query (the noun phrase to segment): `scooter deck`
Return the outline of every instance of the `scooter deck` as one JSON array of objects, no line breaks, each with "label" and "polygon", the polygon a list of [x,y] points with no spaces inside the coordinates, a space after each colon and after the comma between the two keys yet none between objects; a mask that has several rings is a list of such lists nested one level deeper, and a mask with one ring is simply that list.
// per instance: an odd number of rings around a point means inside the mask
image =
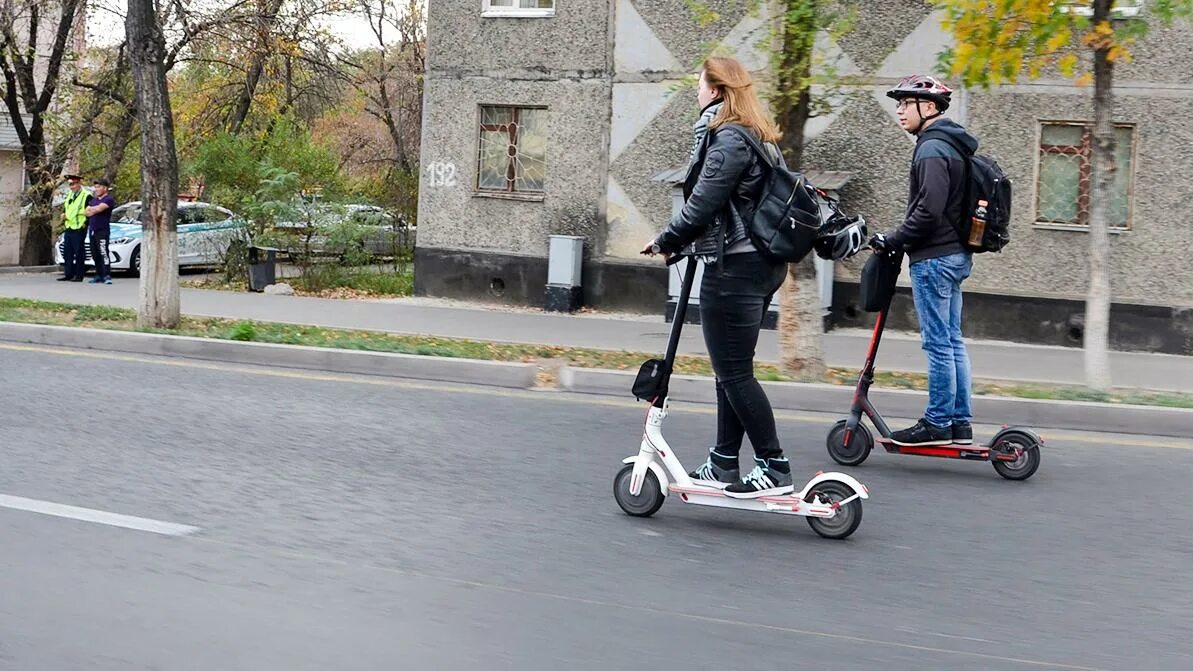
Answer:
[{"label": "scooter deck", "polygon": [[673,493],[693,495],[701,495],[719,497],[737,501],[748,500],[790,504],[802,500],[795,493],[771,496],[753,497],[742,499],[727,496],[722,489],[714,486],[698,486],[687,487],[671,484],[668,489]]},{"label": "scooter deck", "polygon": [[[988,461],[991,457],[990,447],[976,444],[959,444],[953,443],[941,445],[903,445],[897,444],[889,438],[879,437],[874,440],[887,451],[893,453],[944,458],[979,460]],[[996,453],[993,458],[1000,458],[1003,456]]]},{"label": "scooter deck", "polygon": [[826,505],[806,502],[794,493],[785,495],[744,498],[727,497],[721,489],[705,486],[682,486],[671,483],[668,490],[674,494],[678,494],[683,502],[698,505],[813,517],[830,518],[834,517],[840,504]]}]

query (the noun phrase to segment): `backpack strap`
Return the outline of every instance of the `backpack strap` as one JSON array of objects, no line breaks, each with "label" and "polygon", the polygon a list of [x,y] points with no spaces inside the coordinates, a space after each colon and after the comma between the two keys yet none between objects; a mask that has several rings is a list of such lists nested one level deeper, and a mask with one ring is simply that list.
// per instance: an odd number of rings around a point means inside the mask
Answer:
[{"label": "backpack strap", "polygon": [[960,213],[960,220],[951,223],[958,237],[958,241],[963,247],[967,247],[966,237],[964,233],[964,223],[969,214],[968,210],[971,206],[972,197],[972,153],[953,136],[942,131],[934,131],[930,128],[924,132],[923,139],[941,139],[950,145],[961,157],[965,165],[965,173],[962,205]]},{"label": "backpack strap", "polygon": [[778,156],[774,156],[749,130],[738,124],[725,124],[717,130],[732,130],[742,137],[753,150],[756,153],[763,158],[766,167],[773,169],[779,166],[776,164],[783,159],[781,152],[777,152]]}]

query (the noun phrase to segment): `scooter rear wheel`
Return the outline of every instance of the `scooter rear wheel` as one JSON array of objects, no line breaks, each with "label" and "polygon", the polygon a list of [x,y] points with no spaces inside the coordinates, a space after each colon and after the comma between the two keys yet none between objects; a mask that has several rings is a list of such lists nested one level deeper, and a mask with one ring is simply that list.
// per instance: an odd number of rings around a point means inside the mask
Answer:
[{"label": "scooter rear wheel", "polygon": [[[836,516],[830,518],[806,517],[808,524],[820,536],[832,539],[843,539],[855,532],[862,520],[862,502],[859,497],[838,507]],[[855,495],[853,488],[839,481],[828,480],[817,484],[805,497],[805,501],[813,502],[818,494],[822,501],[829,503],[839,503]]]},{"label": "scooter rear wheel", "polygon": [[633,464],[628,464],[619,470],[614,480],[614,497],[618,504],[624,512],[632,516],[641,517],[648,517],[654,514],[662,505],[665,500],[665,495],[657,478],[652,470],[648,469],[645,476],[640,493],[636,496],[632,495],[630,490],[633,468]]},{"label": "scooter rear wheel", "polygon": [[[1021,433],[1010,433],[1001,437],[991,448],[991,463],[998,474],[1009,480],[1025,480],[1031,477],[1040,466],[1041,457],[1039,444],[1028,435]],[[1017,453],[1016,458],[1012,460],[997,459],[996,453]]]},{"label": "scooter rear wheel", "polygon": [[847,441],[845,439],[847,420],[838,420],[827,436],[826,444],[830,457],[839,464],[846,466],[857,466],[864,462],[870,453],[874,444],[873,436],[865,425],[859,422]]}]

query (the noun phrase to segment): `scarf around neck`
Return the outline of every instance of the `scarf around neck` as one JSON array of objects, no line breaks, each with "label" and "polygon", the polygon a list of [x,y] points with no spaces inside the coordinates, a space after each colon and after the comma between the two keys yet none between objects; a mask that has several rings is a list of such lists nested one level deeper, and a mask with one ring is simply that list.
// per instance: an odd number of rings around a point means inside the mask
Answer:
[{"label": "scarf around neck", "polygon": [[693,143],[690,153],[690,162],[695,160],[700,146],[704,138],[707,133],[711,122],[719,112],[722,106],[722,101],[716,101],[704,108],[693,128]]}]

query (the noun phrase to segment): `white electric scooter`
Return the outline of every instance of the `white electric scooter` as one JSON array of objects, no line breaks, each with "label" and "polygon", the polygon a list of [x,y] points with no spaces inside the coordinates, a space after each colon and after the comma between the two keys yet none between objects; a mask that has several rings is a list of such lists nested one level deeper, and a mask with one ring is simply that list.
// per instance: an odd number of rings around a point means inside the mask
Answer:
[{"label": "white electric scooter", "polygon": [[[670,493],[677,494],[683,502],[700,505],[803,516],[816,533],[826,538],[845,539],[859,527],[862,517],[862,500],[868,498],[868,489],[853,477],[839,472],[819,472],[799,491],[790,494],[752,498],[731,498],[723,493],[724,483],[693,481],[662,435],[662,425],[669,408],[668,388],[696,269],[696,260],[689,256],[664,360],[652,359],[644,364],[634,385],[634,396],[652,402],[647,414],[639,453],[623,460],[624,465],[614,478],[614,496],[621,509],[631,516],[648,517],[656,513]],[[668,265],[678,262],[679,257],[670,259]]]}]

